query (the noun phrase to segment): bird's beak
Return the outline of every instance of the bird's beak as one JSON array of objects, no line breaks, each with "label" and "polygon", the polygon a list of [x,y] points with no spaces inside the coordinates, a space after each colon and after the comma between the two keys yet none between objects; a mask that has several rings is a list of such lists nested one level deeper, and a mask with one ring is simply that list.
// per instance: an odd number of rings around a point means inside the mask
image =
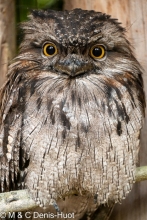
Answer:
[{"label": "bird's beak", "polygon": [[79,55],[72,54],[66,58],[63,59],[59,61],[55,64],[55,70],[59,72],[70,76],[73,77],[80,75],[82,75],[92,69],[93,65],[84,59]]}]

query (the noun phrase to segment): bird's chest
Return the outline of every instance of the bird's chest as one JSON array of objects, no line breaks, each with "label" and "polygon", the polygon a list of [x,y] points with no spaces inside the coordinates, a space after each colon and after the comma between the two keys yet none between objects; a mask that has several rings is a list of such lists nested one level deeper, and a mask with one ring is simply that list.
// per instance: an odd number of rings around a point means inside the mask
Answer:
[{"label": "bird's chest", "polygon": [[[108,133],[117,133],[116,129],[117,125],[117,121],[114,117],[110,119],[108,111],[103,109],[100,105],[101,100],[97,104],[92,98],[87,101],[83,100],[80,96],[72,99],[70,95],[64,96],[64,94],[60,94],[53,99],[43,99],[34,97],[30,98],[28,105],[26,107],[23,119],[23,141],[27,147],[28,154],[32,155],[37,152],[33,150],[38,146],[37,151],[42,151],[42,152],[53,149],[59,155],[56,157],[61,157],[64,151],[64,155],[73,150],[75,154],[91,150],[94,145],[100,145],[108,135]],[[63,151],[61,155],[61,150]]]},{"label": "bird's chest", "polygon": [[[104,153],[105,152],[109,152],[109,148],[114,148],[111,146],[120,145],[120,141],[124,144],[128,143],[128,129],[130,134],[135,132],[133,130],[137,130],[131,119],[129,123],[126,123],[123,119],[124,115],[120,118],[118,111],[119,99],[117,105],[112,100],[107,106],[107,100],[105,100],[99,95],[97,99],[93,96],[88,95],[86,96],[82,93],[65,92],[58,93],[53,99],[51,94],[49,98],[36,96],[32,96],[29,100],[26,106],[23,121],[23,127],[22,140],[25,146],[28,157],[37,157],[41,158],[47,155],[54,160],[61,161],[66,161],[74,159],[74,164],[81,164],[81,161],[88,161],[90,160],[95,162],[97,156],[98,162]],[[123,114],[129,115],[132,109],[129,104],[126,104],[127,113],[122,111]],[[50,163],[49,159],[45,160]]]},{"label": "bird's chest", "polygon": [[[26,182],[29,189],[38,190],[47,201],[45,190],[52,196],[56,198],[58,194],[63,194],[73,187],[79,190],[85,190],[93,194],[99,191],[99,202],[107,201],[119,187],[120,181],[126,184],[130,176],[130,170],[132,170],[131,182],[133,181],[138,150],[138,129],[135,123],[129,122],[126,124],[125,120],[120,120],[117,110],[117,105],[110,104],[114,114],[110,114],[108,107],[102,97],[96,100],[89,96],[87,99],[81,96],[72,97],[72,94],[62,93],[53,98],[47,99],[40,99],[35,97],[31,97],[26,107],[23,119],[22,147],[24,148],[30,161]],[[124,184],[122,188],[116,196],[116,200],[123,197]],[[125,192],[127,193],[128,189],[126,187]],[[126,110],[128,115],[130,110]]]}]

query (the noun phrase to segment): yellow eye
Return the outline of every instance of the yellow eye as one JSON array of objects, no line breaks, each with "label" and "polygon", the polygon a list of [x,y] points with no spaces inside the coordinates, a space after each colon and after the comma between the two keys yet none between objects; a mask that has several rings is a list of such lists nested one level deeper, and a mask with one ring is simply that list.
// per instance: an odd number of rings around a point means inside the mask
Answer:
[{"label": "yellow eye", "polygon": [[51,43],[46,43],[43,47],[43,53],[44,55],[50,57],[48,56],[53,56],[57,54],[57,48],[55,44]]},{"label": "yellow eye", "polygon": [[90,50],[90,56],[95,59],[102,59],[105,55],[106,53],[105,49],[103,45],[94,45]]}]

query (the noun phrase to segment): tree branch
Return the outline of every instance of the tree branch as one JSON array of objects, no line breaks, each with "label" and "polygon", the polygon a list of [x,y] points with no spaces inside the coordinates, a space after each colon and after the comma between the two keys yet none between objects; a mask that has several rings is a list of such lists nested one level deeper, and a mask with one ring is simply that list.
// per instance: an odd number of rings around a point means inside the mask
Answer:
[{"label": "tree branch", "polygon": [[[28,190],[17,190],[19,191],[14,191],[3,193],[0,194],[0,214],[1,212],[6,213],[13,212],[24,211],[37,207],[37,206],[34,200],[31,198]],[[138,167],[136,170],[136,182],[141,182],[139,181],[147,180],[147,166],[141,166],[143,167]]]},{"label": "tree branch", "polygon": [[34,200],[31,198],[28,190],[17,190],[19,191],[14,191],[3,193],[0,194],[0,214],[1,212],[6,213],[13,212],[24,211],[37,207],[37,206]]}]

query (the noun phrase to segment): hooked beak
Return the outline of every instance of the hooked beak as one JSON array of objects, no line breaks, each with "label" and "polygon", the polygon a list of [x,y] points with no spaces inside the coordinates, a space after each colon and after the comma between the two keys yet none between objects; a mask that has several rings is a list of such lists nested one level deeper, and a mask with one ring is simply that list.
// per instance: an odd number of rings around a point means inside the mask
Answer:
[{"label": "hooked beak", "polygon": [[59,60],[55,65],[55,70],[59,72],[70,76],[73,77],[80,75],[82,75],[87,72],[93,68],[93,65],[89,62],[87,61],[89,60],[82,59],[81,56],[73,54],[72,53],[69,57],[62,60]]}]

